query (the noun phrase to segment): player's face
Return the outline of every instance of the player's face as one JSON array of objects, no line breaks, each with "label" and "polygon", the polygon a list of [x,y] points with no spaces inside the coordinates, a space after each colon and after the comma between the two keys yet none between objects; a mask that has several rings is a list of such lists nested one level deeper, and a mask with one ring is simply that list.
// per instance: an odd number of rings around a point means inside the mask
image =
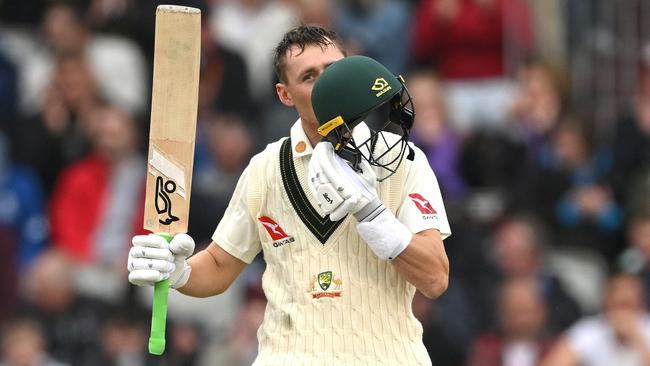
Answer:
[{"label": "player's face", "polygon": [[334,45],[331,44],[326,47],[322,48],[318,45],[307,45],[302,53],[298,47],[292,47],[286,56],[285,67],[286,83],[277,83],[276,90],[282,103],[288,106],[295,107],[304,124],[315,129],[319,126],[312,108],[311,101],[311,94],[313,86],[318,76],[324,71],[326,67],[338,60],[342,59],[344,56],[340,49]]}]

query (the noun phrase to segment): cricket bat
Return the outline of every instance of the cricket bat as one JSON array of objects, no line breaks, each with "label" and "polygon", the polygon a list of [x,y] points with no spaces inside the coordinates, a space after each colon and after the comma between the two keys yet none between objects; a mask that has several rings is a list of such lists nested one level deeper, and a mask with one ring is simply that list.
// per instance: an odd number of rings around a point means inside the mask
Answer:
[{"label": "cricket bat", "polygon": [[[156,10],[155,41],[151,114],[144,216],[144,229],[160,235],[171,241],[174,234],[187,232],[195,140],[198,100],[201,33],[201,18],[199,9],[182,6],[168,5],[159,5]],[[154,289],[151,330],[149,342],[149,353],[160,355],[164,352],[169,280],[157,282]]]}]

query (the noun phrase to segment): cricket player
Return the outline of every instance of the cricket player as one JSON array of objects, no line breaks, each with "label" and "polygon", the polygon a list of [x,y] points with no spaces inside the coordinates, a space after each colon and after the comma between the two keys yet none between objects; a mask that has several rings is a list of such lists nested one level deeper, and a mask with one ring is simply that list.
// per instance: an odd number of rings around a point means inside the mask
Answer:
[{"label": "cricket player", "polygon": [[[225,214],[217,226],[211,245],[191,257],[195,243],[187,234],[177,234],[170,244],[157,235],[135,236],[129,256],[129,280],[135,285],[150,285],[168,277],[172,287],[187,295],[201,297],[217,295],[225,291],[246,266],[262,250],[266,264],[262,285],[268,301],[263,323],[258,332],[259,350],[255,365],[432,365],[422,341],[422,327],[410,309],[416,288],[429,298],[436,298],[447,289],[449,268],[442,240],[451,234],[437,181],[423,153],[407,141],[414,115],[412,102],[404,83],[376,61],[362,56],[347,56],[336,34],[320,27],[306,25],[290,30],[276,48],[275,68],[279,78],[276,90],[281,103],[296,109],[300,117],[291,128],[289,137],[271,144],[253,158],[241,176]],[[369,112],[386,109],[394,133],[370,129],[363,121]]]}]

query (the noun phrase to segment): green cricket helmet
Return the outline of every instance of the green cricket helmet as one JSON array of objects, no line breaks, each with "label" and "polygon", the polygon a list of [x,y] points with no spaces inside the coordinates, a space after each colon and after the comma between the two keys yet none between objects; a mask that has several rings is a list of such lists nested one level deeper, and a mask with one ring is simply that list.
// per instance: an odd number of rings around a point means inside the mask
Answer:
[{"label": "green cricket helmet", "polygon": [[[408,139],[415,115],[412,99],[401,77],[397,77],[376,60],[363,56],[349,56],[330,65],[318,78],[313,88],[311,97],[313,110],[320,125],[318,132],[328,141],[332,143],[337,154],[350,163],[353,168],[358,170],[361,159],[367,160],[370,165],[380,167],[387,170],[388,174],[378,180],[383,180],[394,174],[401,162],[408,147]],[[355,141],[351,130],[372,113],[382,111],[378,123],[370,127],[370,136],[364,141]],[[393,138],[387,139],[384,133],[387,129],[399,136],[397,140]],[[377,156],[373,153],[378,143],[384,143],[385,147]],[[398,154],[388,154],[398,148]]]}]

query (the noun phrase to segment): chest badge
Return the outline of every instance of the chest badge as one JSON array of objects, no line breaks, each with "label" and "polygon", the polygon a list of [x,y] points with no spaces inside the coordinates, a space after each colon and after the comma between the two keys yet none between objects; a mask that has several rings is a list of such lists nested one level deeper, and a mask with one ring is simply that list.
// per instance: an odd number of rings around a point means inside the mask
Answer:
[{"label": "chest badge", "polygon": [[343,282],[340,277],[334,275],[332,271],[325,271],[313,276],[310,283],[310,287],[309,291],[314,299],[318,299],[324,297],[328,297],[332,298],[337,297],[342,297],[342,292],[341,287]]}]

